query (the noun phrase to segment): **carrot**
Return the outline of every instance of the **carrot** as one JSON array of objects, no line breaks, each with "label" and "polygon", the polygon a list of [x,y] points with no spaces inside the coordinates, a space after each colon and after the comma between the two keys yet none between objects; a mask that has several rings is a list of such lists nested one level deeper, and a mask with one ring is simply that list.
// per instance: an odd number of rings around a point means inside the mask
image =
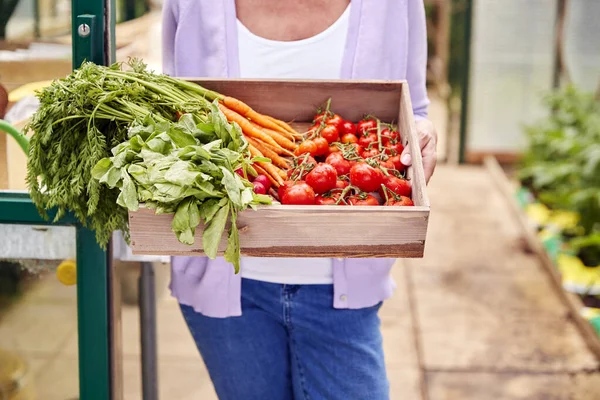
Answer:
[{"label": "carrot", "polygon": [[266,118],[270,120],[284,129],[293,136],[298,134],[298,132],[293,129],[290,125],[283,121],[272,117],[267,115],[265,115]]},{"label": "carrot", "polygon": [[279,182],[274,178],[265,170],[261,167],[257,165],[253,165],[254,169],[260,174],[267,176],[267,177],[271,182],[274,185],[278,187],[279,186]]},{"label": "carrot", "polygon": [[265,128],[269,128],[277,132],[281,133],[285,133],[287,131],[285,129],[270,119],[263,115],[255,111],[245,103],[237,99],[228,96],[224,96],[221,100],[224,105],[230,109],[243,116],[251,120]]},{"label": "carrot", "polygon": [[259,167],[260,166],[270,174],[277,182],[277,186],[283,184],[283,178],[281,173],[279,169],[273,165],[269,163],[258,162]]},{"label": "carrot", "polygon": [[294,153],[288,150],[278,146],[279,147],[275,147],[267,143],[262,142],[263,145],[272,151],[279,155],[285,155],[293,157],[295,156]]},{"label": "carrot", "polygon": [[281,157],[273,151],[268,148],[259,141],[252,138],[248,138],[249,143],[266,157],[271,159],[272,163],[276,165],[281,168],[285,168],[286,169],[290,167],[289,162]]},{"label": "carrot", "polygon": [[226,117],[228,121],[235,122],[239,125],[242,130],[242,132],[248,136],[256,138],[261,140],[274,146],[278,146],[277,141],[258,128],[245,118],[234,111],[221,104],[218,105],[220,109]]},{"label": "carrot", "polygon": [[280,146],[288,150],[293,151],[297,149],[298,145],[297,145],[288,139],[284,137],[277,132],[271,130],[267,128],[263,129],[264,134],[265,133],[271,138]]},{"label": "carrot", "polygon": [[[257,164],[269,173],[277,182],[278,186],[283,183],[283,179],[287,178],[287,174],[286,174],[277,167],[270,163],[261,162],[257,162]],[[249,146],[250,154],[254,157],[264,157],[261,151],[260,151],[255,147],[251,144]],[[285,178],[283,176],[285,174]]]}]

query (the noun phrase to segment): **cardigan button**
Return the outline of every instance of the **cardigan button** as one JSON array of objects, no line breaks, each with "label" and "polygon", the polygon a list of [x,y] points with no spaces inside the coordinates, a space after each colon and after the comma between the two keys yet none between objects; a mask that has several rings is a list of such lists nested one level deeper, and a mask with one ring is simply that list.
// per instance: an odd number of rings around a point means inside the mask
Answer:
[{"label": "cardigan button", "polygon": [[347,296],[344,294],[343,293],[340,297],[340,300],[344,302],[347,300]]}]

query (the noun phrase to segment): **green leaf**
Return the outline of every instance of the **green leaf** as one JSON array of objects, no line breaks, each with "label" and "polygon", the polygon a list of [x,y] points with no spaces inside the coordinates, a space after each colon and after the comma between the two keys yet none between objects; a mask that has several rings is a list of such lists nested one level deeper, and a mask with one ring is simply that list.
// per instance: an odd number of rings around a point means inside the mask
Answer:
[{"label": "green leaf", "polygon": [[198,171],[192,171],[193,164],[185,161],[177,161],[167,170],[164,176],[167,181],[182,186],[192,186],[201,173]]},{"label": "green leaf", "polygon": [[239,273],[240,269],[240,252],[239,233],[236,222],[237,222],[237,216],[235,212],[232,212],[231,219],[231,225],[228,238],[227,246],[226,250],[224,254],[224,259],[229,262],[233,264],[235,273]]},{"label": "green leaf", "polygon": [[224,198],[220,200],[213,199],[205,201],[207,202],[202,203],[199,210],[201,219],[207,224],[211,221],[214,216],[219,210],[219,209],[223,207],[227,204],[228,200]]},{"label": "green leaf", "polygon": [[195,136],[199,131],[196,125],[194,118],[192,114],[187,113],[182,115],[177,124],[177,126],[181,128],[184,132],[190,135]]},{"label": "green leaf", "polygon": [[262,162],[272,163],[271,162],[272,160],[270,158],[262,157],[255,157],[250,160],[251,163]]},{"label": "green leaf", "polygon": [[174,126],[169,129],[168,134],[171,139],[176,146],[182,148],[189,146],[196,145],[197,142],[193,135],[185,132],[177,127]]},{"label": "green leaf", "polygon": [[112,188],[116,187],[122,178],[122,174],[121,169],[112,166],[105,175],[100,178],[99,182],[101,183],[105,183],[108,187]]},{"label": "green leaf", "polygon": [[238,209],[242,207],[242,203],[240,190],[244,187],[240,186],[233,174],[225,167],[220,167],[223,175],[222,183],[232,204]]},{"label": "green leaf", "polygon": [[139,210],[139,205],[137,197],[137,193],[136,188],[130,176],[124,168],[121,172],[123,183],[122,191],[124,203],[128,210],[135,211]]},{"label": "green leaf", "polygon": [[154,126],[153,121],[149,120],[146,124],[137,124],[132,126],[128,131],[128,138],[130,139],[138,135],[143,141],[147,140],[154,131],[155,130]]},{"label": "green leaf", "polygon": [[97,180],[101,179],[108,171],[112,165],[110,158],[102,158],[94,167],[91,173],[93,178]]},{"label": "green leaf", "polygon": [[190,227],[189,218],[188,218],[190,202],[190,199],[187,199],[180,202],[178,206],[171,225],[173,232],[180,232],[184,231]]},{"label": "green leaf", "polygon": [[211,259],[215,259],[217,254],[219,245],[223,235],[230,209],[229,203],[220,208],[210,222],[205,227],[203,234],[203,245],[205,254]]},{"label": "green leaf", "polygon": [[128,173],[141,185],[146,186],[150,184],[149,181],[148,176],[147,169],[142,166],[138,164],[131,164],[127,169]]}]

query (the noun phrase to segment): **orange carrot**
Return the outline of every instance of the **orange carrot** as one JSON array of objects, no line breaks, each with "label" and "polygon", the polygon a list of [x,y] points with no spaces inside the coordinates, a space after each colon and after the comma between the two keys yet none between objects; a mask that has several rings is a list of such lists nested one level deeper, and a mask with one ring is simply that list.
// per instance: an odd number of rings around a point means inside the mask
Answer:
[{"label": "orange carrot", "polygon": [[221,100],[224,105],[230,109],[243,116],[266,128],[269,128],[277,132],[282,133],[286,131],[284,128],[279,125],[263,115],[255,111],[245,103],[235,98],[224,96]]},{"label": "orange carrot", "polygon": [[279,181],[274,178],[265,170],[261,167],[257,165],[253,165],[254,169],[260,174],[267,176],[267,177],[271,182],[271,183],[277,187],[279,187],[280,186]]},{"label": "orange carrot", "polygon": [[262,130],[265,133],[271,138],[280,146],[291,151],[292,151],[296,150],[298,146],[297,145],[286,138],[282,136],[278,133],[266,128]]},{"label": "orange carrot", "polygon": [[270,135],[265,134],[262,130],[258,128],[245,118],[234,111],[219,103],[219,107],[227,119],[227,120],[231,122],[235,122],[239,125],[242,130],[242,132],[248,136],[256,138],[261,140],[274,146],[278,146],[277,141],[273,139]]},{"label": "orange carrot", "polygon": [[276,165],[281,168],[285,168],[286,169],[290,167],[289,162],[281,157],[273,151],[265,146],[258,140],[249,137],[247,139],[251,145],[259,151],[266,157],[271,159],[272,163]]},{"label": "orange carrot", "polygon": [[258,162],[259,167],[260,166],[270,174],[277,182],[277,186],[283,184],[283,179],[279,169],[273,165],[269,163]]},{"label": "orange carrot", "polygon": [[[270,163],[261,162],[257,162],[258,165],[267,172],[268,172],[270,176],[276,180],[278,186],[282,184],[285,178],[287,178],[287,174],[286,174],[274,165]],[[250,154],[254,157],[263,157],[263,154],[251,144],[249,146]],[[282,173],[286,175],[283,179]]]},{"label": "orange carrot", "polygon": [[272,117],[267,115],[265,115],[266,118],[270,120],[284,129],[293,136],[298,134],[298,132],[293,129],[290,125],[283,121]]},{"label": "orange carrot", "polygon": [[285,155],[293,157],[295,156],[293,152],[290,151],[279,146],[277,147],[275,147],[267,143],[261,142],[263,145],[272,151],[279,155]]}]

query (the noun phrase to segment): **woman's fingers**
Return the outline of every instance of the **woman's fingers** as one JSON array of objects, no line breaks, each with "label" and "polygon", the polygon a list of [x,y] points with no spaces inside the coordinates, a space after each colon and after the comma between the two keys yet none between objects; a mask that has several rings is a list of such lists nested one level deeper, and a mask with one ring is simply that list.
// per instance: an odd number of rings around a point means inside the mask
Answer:
[{"label": "woman's fingers", "polygon": [[[437,133],[431,121],[427,120],[417,120],[416,125],[417,132],[419,139],[419,143],[421,151],[423,165],[426,182],[428,182],[434,172],[437,161],[437,154],[436,150],[437,144]],[[407,166],[412,165],[412,159],[408,145],[403,151],[401,157],[401,162]]]}]

